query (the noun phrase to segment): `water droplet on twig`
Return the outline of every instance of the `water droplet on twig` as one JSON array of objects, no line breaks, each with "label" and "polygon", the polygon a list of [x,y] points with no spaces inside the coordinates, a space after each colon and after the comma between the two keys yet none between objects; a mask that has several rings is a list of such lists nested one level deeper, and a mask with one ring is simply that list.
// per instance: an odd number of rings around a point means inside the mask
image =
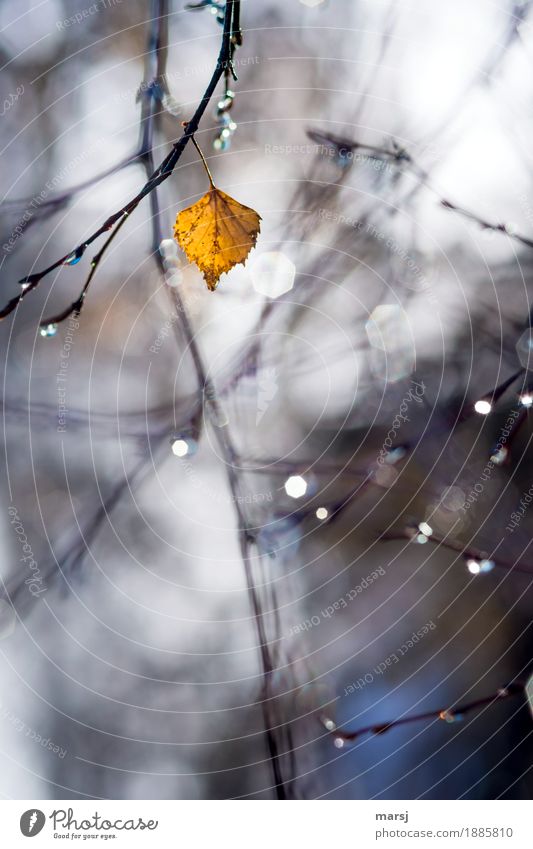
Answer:
[{"label": "water droplet on twig", "polygon": [[83,245],[77,248],[67,256],[63,263],[63,264],[67,266],[71,266],[77,264],[81,259],[87,246]]},{"label": "water droplet on twig", "polygon": [[50,323],[40,328],[40,335],[45,338],[49,338],[55,336],[57,333],[58,327],[57,323]]}]

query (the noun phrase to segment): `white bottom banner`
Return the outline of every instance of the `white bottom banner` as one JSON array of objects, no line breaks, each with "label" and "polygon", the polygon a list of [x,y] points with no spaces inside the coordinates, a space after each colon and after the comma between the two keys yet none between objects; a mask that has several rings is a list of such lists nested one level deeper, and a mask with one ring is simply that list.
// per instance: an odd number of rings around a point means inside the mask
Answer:
[{"label": "white bottom banner", "polygon": [[253,849],[282,849],[296,845],[310,849],[341,845],[345,849],[365,849],[371,845],[417,847],[503,846],[512,849],[532,849],[531,824],[531,804],[525,801],[384,801],[300,801],[285,803],[262,801],[178,801],[128,800],[120,801],[0,801],[1,847],[28,846],[28,839],[35,838],[35,847],[57,846],[67,841],[82,844],[130,846],[165,846],[210,847],[220,844]]}]

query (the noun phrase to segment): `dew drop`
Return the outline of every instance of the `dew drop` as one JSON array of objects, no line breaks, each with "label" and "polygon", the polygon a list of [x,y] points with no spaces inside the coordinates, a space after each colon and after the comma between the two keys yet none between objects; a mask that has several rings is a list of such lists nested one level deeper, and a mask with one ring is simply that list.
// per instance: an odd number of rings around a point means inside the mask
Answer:
[{"label": "dew drop", "polygon": [[180,458],[185,457],[189,453],[189,449],[186,441],[180,438],[172,440],[171,447],[172,453],[176,456]]},{"label": "dew drop", "polygon": [[372,472],[373,476],[373,480],[375,484],[386,489],[391,487],[396,481],[398,477],[398,472],[390,466],[381,465],[377,465],[377,468]]},{"label": "dew drop", "polygon": [[452,512],[456,512],[461,509],[464,504],[466,499],[465,494],[461,488],[456,486],[450,486],[444,490],[441,496],[441,506],[446,510]]},{"label": "dew drop", "polygon": [[516,344],[516,352],[521,365],[525,368],[529,370],[532,368],[533,364],[532,356],[533,352],[533,331],[531,327],[521,334]]},{"label": "dew drop", "polygon": [[506,447],[502,447],[497,450],[491,455],[490,459],[494,464],[499,466],[504,464],[508,456],[509,452]]},{"label": "dew drop", "polygon": [[179,269],[172,269],[165,274],[165,280],[167,285],[171,288],[177,288],[181,286],[183,282],[183,272]]},{"label": "dew drop", "polygon": [[160,242],[159,249],[160,255],[165,259],[172,257],[177,256],[178,250],[177,244],[174,239],[164,239]]},{"label": "dew drop", "polygon": [[223,98],[217,102],[217,116],[219,116],[225,112],[226,112],[232,107],[233,103],[234,96],[234,92],[230,90],[227,90]]},{"label": "dew drop", "polygon": [[388,451],[383,461],[389,464],[394,464],[398,462],[406,456],[407,452],[406,447],[402,446],[398,446],[393,449]]},{"label": "dew drop", "polygon": [[213,142],[213,146],[214,150],[219,151],[224,151],[228,149],[230,145],[229,139],[216,137]]},{"label": "dew drop", "polygon": [[307,481],[301,476],[295,475],[290,477],[285,481],[284,488],[288,496],[295,499],[301,498],[306,494],[308,486]]},{"label": "dew drop", "polygon": [[72,266],[78,263],[81,259],[85,251],[85,246],[80,246],[74,251],[64,260],[63,265]]},{"label": "dew drop", "polygon": [[296,274],[296,268],[294,264],[286,254],[276,251],[269,251],[255,257],[250,266],[251,279],[254,288],[258,293],[273,299],[281,296],[293,288]]},{"label": "dew drop", "polygon": [[210,404],[211,414],[211,421],[214,426],[218,428],[222,428],[229,425],[229,418],[224,408],[219,400],[216,406],[211,400]]},{"label": "dew drop", "polygon": [[181,269],[181,262],[178,256],[168,256],[164,258],[165,271],[171,271],[175,269]]},{"label": "dew drop", "polygon": [[196,440],[189,436],[178,435],[172,437],[170,441],[172,453],[179,458],[183,458],[195,454],[198,447]]},{"label": "dew drop", "polygon": [[444,710],[439,713],[439,718],[444,721],[448,723],[452,723],[455,722],[456,718],[452,711],[446,710]]},{"label": "dew drop", "polygon": [[481,565],[479,561],[473,558],[468,558],[466,561],[466,565],[468,570],[472,575],[478,575],[481,571]]},{"label": "dew drop", "polygon": [[487,415],[491,412],[492,406],[490,402],[484,399],[480,399],[475,403],[474,408],[477,413],[481,415]]},{"label": "dew drop", "polygon": [[57,323],[51,323],[40,328],[40,335],[45,338],[49,338],[55,336],[57,333],[58,327]]}]

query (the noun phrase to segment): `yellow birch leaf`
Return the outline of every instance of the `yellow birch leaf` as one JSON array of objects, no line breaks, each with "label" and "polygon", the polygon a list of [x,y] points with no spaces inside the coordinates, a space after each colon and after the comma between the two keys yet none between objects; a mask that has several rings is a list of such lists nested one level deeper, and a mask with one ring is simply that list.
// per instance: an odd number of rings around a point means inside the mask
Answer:
[{"label": "yellow birch leaf", "polygon": [[254,247],[260,228],[260,217],[256,211],[242,204],[212,184],[209,190],[199,201],[178,213],[174,229],[174,237],[190,261],[195,263],[202,272],[208,288],[212,291],[216,289],[221,274],[228,271],[236,265],[245,262],[250,250]]}]

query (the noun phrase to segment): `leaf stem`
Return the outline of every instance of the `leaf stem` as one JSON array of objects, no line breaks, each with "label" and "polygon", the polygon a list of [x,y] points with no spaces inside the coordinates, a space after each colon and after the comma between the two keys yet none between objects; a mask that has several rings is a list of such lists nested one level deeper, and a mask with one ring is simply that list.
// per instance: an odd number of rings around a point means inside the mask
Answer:
[{"label": "leaf stem", "polygon": [[188,142],[195,132],[231,57],[231,41],[234,9],[238,8],[240,0],[226,0],[226,4],[223,35],[218,59],[210,81],[185,131],[169,153],[151,175],[139,192],[125,205],[107,218],[100,227],[89,236],[84,242],[40,272],[29,274],[18,282],[25,287],[19,294],[10,300],[0,311],[0,320],[14,311],[25,295],[36,288],[43,278],[65,263],[69,256],[79,250],[83,250],[100,236],[111,229],[127,212],[130,216],[143,199],[164,181],[170,177]]},{"label": "leaf stem", "polygon": [[191,139],[201,159],[205,169],[211,185],[212,190],[216,188],[214,183],[213,178],[204,155],[199,146],[195,138],[195,136],[191,136]]}]

